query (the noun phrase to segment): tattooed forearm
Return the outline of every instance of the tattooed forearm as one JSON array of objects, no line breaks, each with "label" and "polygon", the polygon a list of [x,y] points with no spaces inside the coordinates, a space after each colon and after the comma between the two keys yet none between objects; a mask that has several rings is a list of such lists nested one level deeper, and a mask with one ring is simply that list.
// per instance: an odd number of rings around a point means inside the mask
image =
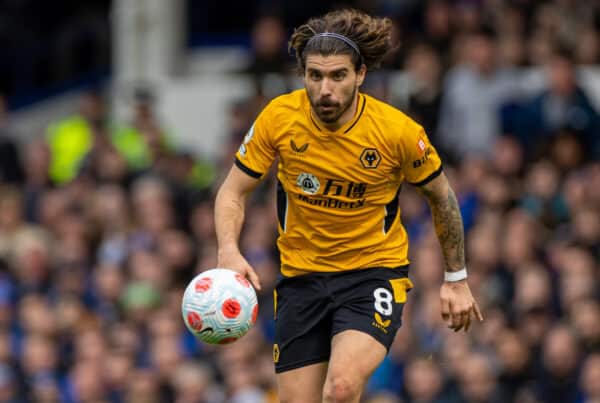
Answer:
[{"label": "tattooed forearm", "polygon": [[465,267],[464,244],[464,235],[462,219],[457,199],[453,191],[447,184],[447,180],[444,177],[442,183],[437,183],[430,187],[424,187],[420,190],[426,197],[430,206],[434,225],[443,253],[447,271],[455,271],[460,270]]}]

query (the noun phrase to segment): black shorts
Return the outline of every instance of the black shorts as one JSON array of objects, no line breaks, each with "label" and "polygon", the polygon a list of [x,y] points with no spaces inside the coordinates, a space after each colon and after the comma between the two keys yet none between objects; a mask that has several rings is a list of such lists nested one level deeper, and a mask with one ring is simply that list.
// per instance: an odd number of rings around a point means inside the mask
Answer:
[{"label": "black shorts", "polygon": [[333,273],[314,273],[293,277],[282,278],[278,283],[274,292],[275,314],[275,343],[273,347],[273,357],[277,373],[329,360],[332,337],[336,334],[351,329],[367,333],[372,336],[389,350],[397,331],[401,325],[401,316],[406,297],[406,291],[413,287],[408,276],[408,265],[396,268],[373,268]]}]

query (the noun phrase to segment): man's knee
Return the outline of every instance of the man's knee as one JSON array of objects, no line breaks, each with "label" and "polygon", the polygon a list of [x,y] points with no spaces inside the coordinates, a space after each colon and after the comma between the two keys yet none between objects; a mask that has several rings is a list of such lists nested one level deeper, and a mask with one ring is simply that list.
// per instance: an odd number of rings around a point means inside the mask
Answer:
[{"label": "man's knee", "polygon": [[325,402],[338,403],[354,402],[358,400],[362,387],[359,382],[353,380],[349,377],[344,375],[332,375],[326,382],[324,387],[323,396]]}]

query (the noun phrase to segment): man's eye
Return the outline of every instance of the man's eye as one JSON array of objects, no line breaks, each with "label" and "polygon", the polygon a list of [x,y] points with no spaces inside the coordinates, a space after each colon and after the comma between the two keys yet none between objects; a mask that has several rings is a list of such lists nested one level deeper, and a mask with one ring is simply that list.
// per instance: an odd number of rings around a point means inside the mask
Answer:
[{"label": "man's eye", "polygon": [[341,72],[337,73],[335,73],[333,79],[334,77],[334,80],[340,81],[344,79],[345,77],[345,73]]},{"label": "man's eye", "polygon": [[319,73],[313,72],[311,73],[310,74],[310,78],[313,80],[318,80],[322,77],[321,76]]}]

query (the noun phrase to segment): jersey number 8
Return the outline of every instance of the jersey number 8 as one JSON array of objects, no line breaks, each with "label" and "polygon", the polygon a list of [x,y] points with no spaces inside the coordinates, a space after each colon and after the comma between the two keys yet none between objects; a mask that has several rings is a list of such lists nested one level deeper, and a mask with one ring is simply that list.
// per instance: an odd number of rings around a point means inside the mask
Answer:
[{"label": "jersey number 8", "polygon": [[391,292],[385,288],[380,287],[374,290],[373,295],[375,299],[374,306],[375,310],[379,313],[383,315],[388,316],[392,314],[393,306],[392,302],[393,296]]}]

